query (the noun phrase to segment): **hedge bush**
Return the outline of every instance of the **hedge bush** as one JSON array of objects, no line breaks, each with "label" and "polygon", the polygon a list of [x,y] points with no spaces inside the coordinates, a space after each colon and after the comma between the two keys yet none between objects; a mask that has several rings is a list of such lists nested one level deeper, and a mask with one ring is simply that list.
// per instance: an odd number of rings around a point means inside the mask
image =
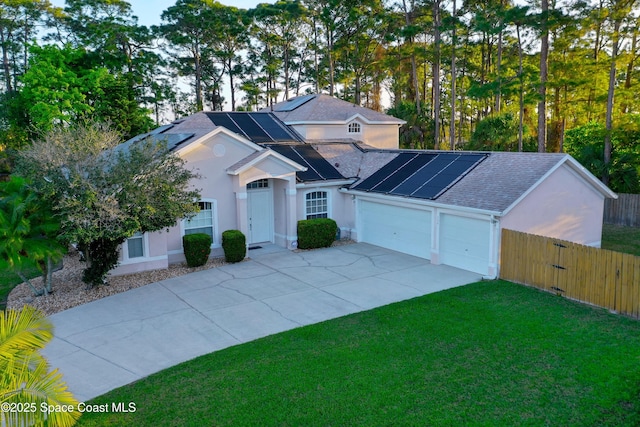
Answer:
[{"label": "hedge bush", "polygon": [[202,233],[196,233],[192,234],[183,235],[183,242],[184,252],[188,267],[196,267],[204,265],[208,260],[211,250],[212,238],[208,234]]},{"label": "hedge bush", "polygon": [[231,262],[233,263],[242,261],[246,255],[246,239],[244,234],[238,230],[227,230],[222,233],[222,245],[225,255],[226,262]]},{"label": "hedge bush", "polygon": [[298,239],[298,248],[303,249],[308,249],[325,247],[329,247],[336,238],[337,228],[337,224],[334,220],[327,218],[318,218],[316,219],[302,220],[298,221],[297,229]]}]

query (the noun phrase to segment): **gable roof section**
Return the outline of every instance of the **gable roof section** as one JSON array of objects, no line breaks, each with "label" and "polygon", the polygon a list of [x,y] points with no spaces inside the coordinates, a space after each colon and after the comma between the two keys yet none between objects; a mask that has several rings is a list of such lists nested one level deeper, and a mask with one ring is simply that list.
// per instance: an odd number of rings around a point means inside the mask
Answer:
[{"label": "gable roof section", "polygon": [[616,195],[579,164],[570,155],[558,153],[526,153],[504,152],[491,152],[487,159],[474,169],[467,176],[438,198],[438,202],[447,204],[500,212],[504,214],[508,211],[534,189],[548,176],[559,167],[566,164],[579,174],[594,190],[601,193],[605,197],[616,197]]},{"label": "gable roof section", "polygon": [[[374,162],[366,168],[368,172],[358,174],[362,179],[350,187],[350,191],[357,191],[361,194],[375,193],[398,197],[428,200],[441,205],[448,205],[475,209],[504,215],[517,204],[558,168],[565,166],[569,168],[584,180],[587,185],[604,196],[613,198],[617,196],[569,155],[553,153],[474,152],[450,152],[394,150],[368,150],[360,148],[363,154],[358,155],[356,151],[344,148],[345,144],[337,145],[327,144],[326,148],[319,146],[318,151],[340,163],[340,170],[346,167],[351,171],[357,163],[359,169],[365,159]],[[429,195],[426,186],[423,194],[406,194],[411,186],[429,179],[428,169],[420,169],[429,164],[428,159],[448,156],[466,156],[470,162],[475,155],[477,162],[463,172],[463,164],[458,165],[459,175],[448,184],[440,185],[442,190],[436,193],[437,187]],[[425,176],[415,174],[419,169]]]},{"label": "gable roof section", "polygon": [[262,112],[199,112],[187,117],[159,127],[147,133],[139,135],[121,144],[119,149],[125,149],[132,144],[147,138],[151,138],[157,142],[165,141],[170,151],[177,151],[197,141],[201,141],[203,137],[212,135],[214,131],[224,133],[246,143],[303,142],[301,137],[293,130],[283,123],[274,114]]},{"label": "gable roof section", "polygon": [[277,161],[285,164],[290,167],[297,173],[303,172],[307,170],[306,167],[270,149],[264,149],[255,152],[232,165],[226,170],[229,175],[237,175],[243,172],[269,158],[273,158]]},{"label": "gable roof section", "polygon": [[276,104],[271,108],[266,108],[260,111],[271,111],[287,125],[298,124],[321,123],[323,124],[338,123],[347,123],[357,118],[366,123],[371,124],[394,124],[401,125],[405,123],[404,121],[388,115],[324,94],[319,94],[293,98],[283,102]]}]

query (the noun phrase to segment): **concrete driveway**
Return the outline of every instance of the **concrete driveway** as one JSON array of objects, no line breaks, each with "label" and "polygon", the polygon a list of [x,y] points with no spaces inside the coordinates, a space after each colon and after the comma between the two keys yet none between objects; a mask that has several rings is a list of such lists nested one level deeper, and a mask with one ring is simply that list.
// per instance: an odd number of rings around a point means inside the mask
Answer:
[{"label": "concrete driveway", "polygon": [[480,280],[480,275],[444,265],[431,265],[429,261],[367,244],[362,243],[296,253],[272,245],[250,251],[248,260],[151,284],[67,310],[50,316],[55,328],[55,337],[43,352],[53,367],[60,369],[70,389],[79,401],[87,400],[166,368],[201,355],[272,334],[462,285]]}]

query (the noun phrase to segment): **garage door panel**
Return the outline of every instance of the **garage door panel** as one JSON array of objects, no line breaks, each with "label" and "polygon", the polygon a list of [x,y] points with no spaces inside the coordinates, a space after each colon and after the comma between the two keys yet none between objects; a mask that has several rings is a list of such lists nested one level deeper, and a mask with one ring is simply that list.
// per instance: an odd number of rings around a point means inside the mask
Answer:
[{"label": "garage door panel", "polygon": [[360,213],[361,241],[428,259],[430,258],[431,235],[431,212],[427,211],[373,202],[361,201],[360,206]]},{"label": "garage door panel", "polygon": [[486,220],[456,216],[455,215],[443,214],[440,221],[440,261],[445,264],[484,274],[488,274],[488,269],[490,258],[490,222]]}]

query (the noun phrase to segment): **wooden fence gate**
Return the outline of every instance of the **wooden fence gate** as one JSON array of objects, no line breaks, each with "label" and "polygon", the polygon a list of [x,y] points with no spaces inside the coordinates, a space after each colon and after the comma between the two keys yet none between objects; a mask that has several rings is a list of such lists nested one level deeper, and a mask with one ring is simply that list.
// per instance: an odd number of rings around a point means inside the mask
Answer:
[{"label": "wooden fence gate", "polygon": [[640,257],[632,255],[587,246],[552,238],[533,235],[504,229],[502,233],[500,264],[500,277],[507,280],[540,288],[573,299],[612,310],[619,313],[640,318]]}]

